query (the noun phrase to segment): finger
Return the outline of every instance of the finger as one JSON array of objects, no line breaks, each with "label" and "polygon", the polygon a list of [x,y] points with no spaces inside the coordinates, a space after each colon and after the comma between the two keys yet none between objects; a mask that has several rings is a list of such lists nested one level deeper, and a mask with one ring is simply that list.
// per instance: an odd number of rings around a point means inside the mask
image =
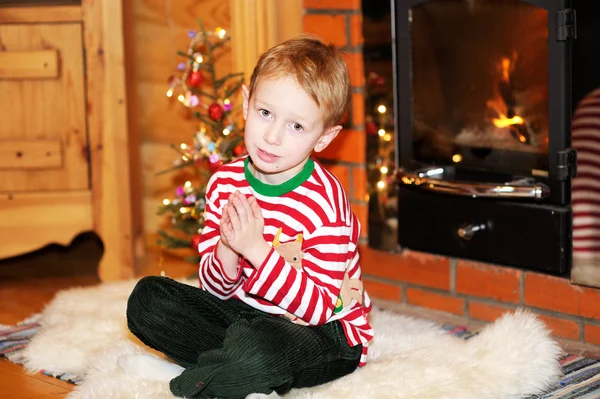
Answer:
[{"label": "finger", "polygon": [[256,219],[262,220],[262,211],[255,197],[250,197],[248,201],[253,215]]},{"label": "finger", "polygon": [[229,204],[226,204],[223,208],[222,213],[221,220],[222,218],[222,223],[229,220],[229,218],[228,209],[230,208]]},{"label": "finger", "polygon": [[229,207],[228,212],[229,217],[229,221],[231,224],[233,230],[238,230],[241,228],[241,224],[239,216],[235,207]]},{"label": "finger", "polygon": [[239,198],[243,206],[245,211],[249,221],[251,219],[254,217],[253,211],[249,202],[249,199],[244,196],[244,195],[240,193]]},{"label": "finger", "polygon": [[244,202],[240,197],[236,195],[233,200],[233,204],[237,213],[238,216],[241,223],[246,223],[250,220],[249,217],[250,216],[246,208],[246,206],[244,206]]}]

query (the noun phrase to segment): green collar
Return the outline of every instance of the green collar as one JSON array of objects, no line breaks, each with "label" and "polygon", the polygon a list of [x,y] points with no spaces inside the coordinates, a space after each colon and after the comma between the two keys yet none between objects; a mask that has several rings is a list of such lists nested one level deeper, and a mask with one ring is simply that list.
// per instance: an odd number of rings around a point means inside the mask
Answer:
[{"label": "green collar", "polygon": [[262,182],[255,177],[249,169],[250,157],[248,156],[244,161],[244,170],[245,178],[253,189],[258,193],[265,196],[277,197],[292,191],[305,182],[311,175],[314,169],[314,160],[310,157],[301,171],[297,175],[286,181],[278,185],[272,185]]}]

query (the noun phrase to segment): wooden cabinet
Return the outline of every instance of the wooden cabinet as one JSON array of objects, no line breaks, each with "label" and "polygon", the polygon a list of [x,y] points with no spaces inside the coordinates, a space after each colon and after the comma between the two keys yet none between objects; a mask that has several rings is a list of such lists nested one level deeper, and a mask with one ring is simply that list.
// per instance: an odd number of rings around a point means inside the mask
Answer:
[{"label": "wooden cabinet", "polygon": [[103,241],[105,251],[98,271],[103,280],[127,278],[133,276],[136,241],[141,234],[141,221],[131,174],[136,167],[131,165],[131,141],[127,120],[124,42],[122,24],[122,2],[117,0],[85,0],[80,3],[46,6],[35,2],[26,6],[0,6],[0,258],[22,254],[51,243],[69,244],[76,235],[86,231],[95,231]]}]

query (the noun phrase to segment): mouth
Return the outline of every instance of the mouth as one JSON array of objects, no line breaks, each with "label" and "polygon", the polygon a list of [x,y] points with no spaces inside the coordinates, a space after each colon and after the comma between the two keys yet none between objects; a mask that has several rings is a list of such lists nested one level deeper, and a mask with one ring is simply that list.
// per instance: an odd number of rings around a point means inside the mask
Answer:
[{"label": "mouth", "polygon": [[257,149],[257,154],[259,158],[265,162],[271,163],[276,161],[276,160],[280,158],[280,157],[276,155],[258,148]]}]

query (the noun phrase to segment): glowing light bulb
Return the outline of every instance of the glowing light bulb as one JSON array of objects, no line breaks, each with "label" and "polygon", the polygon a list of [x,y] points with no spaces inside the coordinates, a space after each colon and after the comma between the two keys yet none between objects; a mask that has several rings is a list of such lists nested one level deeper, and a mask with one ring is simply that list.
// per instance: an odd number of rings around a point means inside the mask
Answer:
[{"label": "glowing light bulb", "polygon": [[224,135],[226,136],[230,134],[230,130],[226,128],[224,129],[223,130],[223,135]]},{"label": "glowing light bulb", "polygon": [[223,39],[224,39],[227,33],[226,30],[222,29],[223,28],[218,27],[215,31],[218,38]]},{"label": "glowing light bulb", "polygon": [[173,89],[174,88],[169,88],[167,92],[166,91],[166,96],[170,98],[171,97],[172,97],[174,92]]},{"label": "glowing light bulb", "polygon": [[379,181],[377,184],[377,188],[381,190],[385,188],[386,186],[385,182],[383,181]]},{"label": "glowing light bulb", "polygon": [[190,181],[186,181],[184,184],[185,189],[186,188],[190,188],[192,184]]},{"label": "glowing light bulb", "polygon": [[381,137],[383,137],[386,133],[387,132],[383,129],[379,129],[378,131],[378,135]]},{"label": "glowing light bulb", "polygon": [[382,174],[387,174],[388,172],[388,167],[386,166],[382,166],[380,170]]},{"label": "glowing light bulb", "polygon": [[452,161],[456,163],[457,163],[461,162],[463,158],[461,154],[454,154],[452,157]]},{"label": "glowing light bulb", "polygon": [[195,62],[197,63],[201,63],[203,62],[203,58],[202,54],[199,54],[199,53],[195,55]]},{"label": "glowing light bulb", "polygon": [[184,150],[188,147],[187,146],[185,143],[181,143],[183,144],[180,144],[180,147],[183,151]]},{"label": "glowing light bulb", "polygon": [[377,110],[379,113],[384,114],[387,110],[388,109],[384,106],[386,105],[379,105],[377,108]]},{"label": "glowing light bulb", "polygon": [[181,94],[177,97],[178,101],[183,102],[185,101],[185,96],[182,94]]},{"label": "glowing light bulb", "polygon": [[392,134],[386,133],[383,137],[384,141],[391,141],[392,136],[390,135]]},{"label": "glowing light bulb", "polygon": [[165,204],[165,206],[170,204],[172,202],[168,199],[163,199],[163,201],[162,202],[164,206]]}]

